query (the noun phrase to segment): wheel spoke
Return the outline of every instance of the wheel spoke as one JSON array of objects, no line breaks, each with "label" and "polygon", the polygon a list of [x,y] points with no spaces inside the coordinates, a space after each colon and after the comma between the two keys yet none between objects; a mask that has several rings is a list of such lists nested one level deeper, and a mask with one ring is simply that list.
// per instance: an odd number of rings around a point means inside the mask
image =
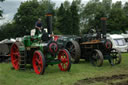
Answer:
[{"label": "wheel spoke", "polygon": [[75,48],[74,48],[70,50],[72,51],[70,52],[75,52]]},{"label": "wheel spoke", "polygon": [[69,59],[65,58],[65,62],[69,61],[67,60]]},{"label": "wheel spoke", "polygon": [[15,56],[19,56],[21,55],[17,52],[12,54]]},{"label": "wheel spoke", "polygon": [[40,70],[38,71],[41,72],[42,66],[42,64],[40,64],[39,67]]},{"label": "wheel spoke", "polygon": [[63,58],[65,58],[65,54],[63,52],[62,54]]},{"label": "wheel spoke", "polygon": [[17,48],[14,44],[13,49],[16,50],[17,50]]},{"label": "wheel spoke", "polygon": [[68,65],[68,63],[65,63],[66,68]]},{"label": "wheel spoke", "polygon": [[72,44],[70,47],[70,50],[72,50],[73,46]]},{"label": "wheel spoke", "polygon": [[39,65],[41,63],[40,60],[36,58],[36,63],[37,61]]},{"label": "wheel spoke", "polygon": [[112,57],[113,64],[119,64],[121,61],[121,56],[119,51],[115,49],[114,48],[111,52],[111,54],[110,54]]},{"label": "wheel spoke", "polygon": [[94,66],[98,66],[98,67],[102,65],[103,63],[103,58],[102,60],[103,56],[101,52],[99,51],[101,50],[95,50],[93,53],[92,58],[91,56],[91,61]]},{"label": "wheel spoke", "polygon": [[73,52],[71,52],[72,58],[74,58],[76,54]]},{"label": "wheel spoke", "polygon": [[16,59],[13,61],[14,65],[17,61],[18,63],[18,59]]},{"label": "wheel spoke", "polygon": [[18,68],[19,66],[19,64],[15,64],[15,67]]},{"label": "wheel spoke", "polygon": [[62,65],[63,69],[64,67],[64,62]]}]

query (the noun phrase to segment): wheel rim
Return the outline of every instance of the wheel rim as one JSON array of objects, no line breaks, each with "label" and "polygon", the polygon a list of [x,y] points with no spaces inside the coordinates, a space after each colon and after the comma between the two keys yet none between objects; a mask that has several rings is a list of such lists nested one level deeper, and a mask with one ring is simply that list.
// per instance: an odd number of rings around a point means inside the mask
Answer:
[{"label": "wheel rim", "polygon": [[95,53],[95,55],[94,53],[92,57],[94,65],[97,66],[100,64],[100,58],[98,54],[99,53]]},{"label": "wheel rim", "polygon": [[111,53],[112,59],[113,64],[120,64],[121,60],[121,56],[119,52],[115,49],[113,49]]},{"label": "wheel rim", "polygon": [[64,50],[63,50],[59,52],[58,57],[58,59],[62,62],[59,64],[58,65],[61,71],[67,71],[69,66],[69,57],[68,53]]},{"label": "wheel rim", "polygon": [[91,61],[94,66],[96,66],[100,67],[103,63],[103,55],[99,52],[101,51],[95,50],[93,53],[92,58],[91,56]]},{"label": "wheel rim", "polygon": [[17,45],[15,44],[13,44],[11,50],[11,61],[14,68],[14,69],[18,70],[19,69],[19,65],[20,53]]},{"label": "wheel rim", "polygon": [[35,52],[33,58],[33,62],[32,60],[34,70],[36,74],[41,74],[41,73],[43,70],[43,62],[41,54],[39,52]]}]

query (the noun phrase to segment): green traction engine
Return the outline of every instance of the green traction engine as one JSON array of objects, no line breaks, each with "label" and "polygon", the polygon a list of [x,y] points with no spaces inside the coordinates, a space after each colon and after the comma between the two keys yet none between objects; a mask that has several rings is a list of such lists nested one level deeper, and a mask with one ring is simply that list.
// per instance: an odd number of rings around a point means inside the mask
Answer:
[{"label": "green traction engine", "polygon": [[69,53],[66,49],[59,49],[58,45],[55,41],[55,37],[50,35],[52,34],[52,17],[52,16],[53,15],[47,14],[47,25],[48,33],[44,32],[43,32],[40,34],[32,36],[25,36],[21,42],[19,41],[14,42],[11,48],[11,59],[12,65],[15,70],[25,70],[27,66],[28,65],[32,65],[34,70],[36,74],[43,74],[45,72],[45,68],[49,65],[59,64],[58,65],[59,69],[62,71],[69,71],[71,67],[71,57]]}]

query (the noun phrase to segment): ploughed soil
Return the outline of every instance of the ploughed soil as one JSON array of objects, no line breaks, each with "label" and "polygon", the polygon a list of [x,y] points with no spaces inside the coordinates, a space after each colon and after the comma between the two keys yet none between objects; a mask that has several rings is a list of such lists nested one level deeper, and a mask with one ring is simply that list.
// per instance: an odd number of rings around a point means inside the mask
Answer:
[{"label": "ploughed soil", "polygon": [[[105,76],[92,78],[87,78],[80,80],[79,80],[73,85],[88,85],[95,84],[97,82],[102,82],[106,84],[107,85],[128,85],[128,78],[128,74],[121,74],[117,75],[113,75],[108,77]],[[114,80],[118,80],[121,82],[117,82],[115,83],[111,81],[116,81]],[[127,80],[124,81],[123,79],[126,79],[127,77]],[[121,80],[123,81],[120,81]]]}]

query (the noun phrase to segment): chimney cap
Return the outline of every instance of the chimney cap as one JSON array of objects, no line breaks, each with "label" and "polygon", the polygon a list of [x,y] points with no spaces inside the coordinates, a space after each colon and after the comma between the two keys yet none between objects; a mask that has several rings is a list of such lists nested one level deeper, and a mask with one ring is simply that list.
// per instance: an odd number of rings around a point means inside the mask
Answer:
[{"label": "chimney cap", "polygon": [[52,14],[51,13],[47,13],[46,16],[52,16]]},{"label": "chimney cap", "polygon": [[102,18],[100,19],[104,21],[108,19],[106,17],[102,17]]}]

